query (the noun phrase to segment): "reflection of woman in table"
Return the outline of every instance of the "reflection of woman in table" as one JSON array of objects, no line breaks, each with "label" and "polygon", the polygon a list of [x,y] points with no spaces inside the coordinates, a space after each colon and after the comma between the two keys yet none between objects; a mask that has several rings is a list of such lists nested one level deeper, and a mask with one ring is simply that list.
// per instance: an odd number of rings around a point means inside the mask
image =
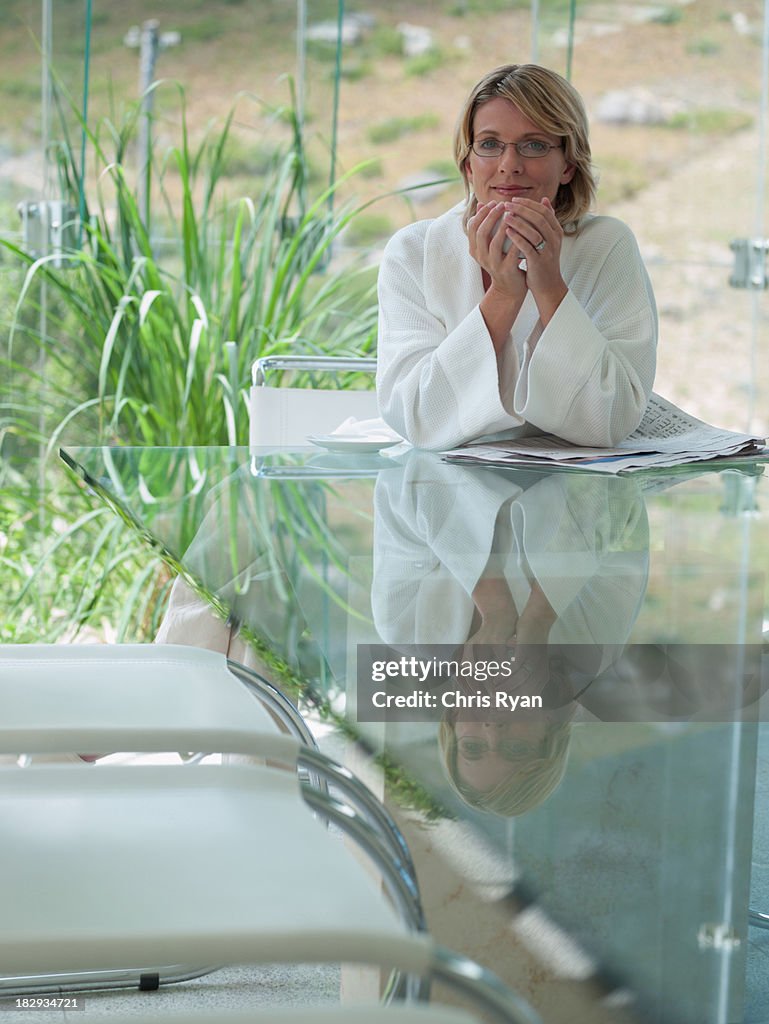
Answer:
[{"label": "reflection of woman in table", "polygon": [[504,474],[449,465],[413,451],[400,471],[380,475],[375,494],[373,613],[380,638],[387,643],[425,656],[435,644],[448,645],[462,661],[493,652],[514,652],[522,675],[504,685],[543,695],[543,709],[525,716],[510,711],[485,715],[449,711],[441,722],[439,736],[442,758],[451,784],[465,801],[502,814],[522,813],[549,795],[563,776],[574,709],[592,680],[621,653],[645,592],[648,566],[648,532],[644,503],[633,480],[560,474]]}]

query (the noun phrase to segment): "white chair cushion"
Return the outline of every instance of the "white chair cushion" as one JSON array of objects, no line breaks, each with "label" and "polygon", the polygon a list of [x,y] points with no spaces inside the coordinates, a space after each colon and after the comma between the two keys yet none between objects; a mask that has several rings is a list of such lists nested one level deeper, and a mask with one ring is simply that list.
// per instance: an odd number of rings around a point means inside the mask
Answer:
[{"label": "white chair cushion", "polygon": [[206,724],[212,730],[249,729],[255,732],[276,732],[277,726],[262,704],[228,671],[226,659],[221,653],[180,645],[129,644],[125,645],[0,645],[0,704],[2,723],[0,742],[2,749],[22,751],[30,730],[98,730],[119,724],[125,732],[162,728],[165,724],[180,729]]},{"label": "white chair cushion", "polygon": [[0,940],[0,961],[6,974],[118,968],[126,964],[280,962],[367,960],[366,950],[387,966],[390,946],[398,967],[405,940],[409,961],[421,970],[426,939],[408,937],[369,873],[336,836],[324,829],[303,804],[295,775],[262,766],[93,767],[77,766],[10,768],[3,769],[3,842],[0,846],[0,876],[6,880]]},{"label": "white chair cushion", "polygon": [[349,417],[365,420],[379,416],[375,391],[286,388],[262,386],[250,388],[250,427],[249,442],[251,447],[312,447],[306,436],[313,434],[329,434]]}]

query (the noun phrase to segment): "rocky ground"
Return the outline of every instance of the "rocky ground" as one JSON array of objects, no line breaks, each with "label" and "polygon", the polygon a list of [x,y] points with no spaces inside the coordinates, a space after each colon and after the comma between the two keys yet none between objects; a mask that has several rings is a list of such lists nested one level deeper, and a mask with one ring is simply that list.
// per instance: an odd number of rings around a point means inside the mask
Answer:
[{"label": "rocky ground", "polygon": [[730,287],[733,264],[730,240],[756,237],[761,210],[757,196],[768,192],[765,179],[762,194],[758,189],[759,140],[757,131],[742,132],[733,144],[684,163],[628,202],[615,204],[609,211],[630,223],[638,235],[655,288],[660,316],[660,341],[656,389],[700,417],[733,429],[769,431],[769,293]]}]

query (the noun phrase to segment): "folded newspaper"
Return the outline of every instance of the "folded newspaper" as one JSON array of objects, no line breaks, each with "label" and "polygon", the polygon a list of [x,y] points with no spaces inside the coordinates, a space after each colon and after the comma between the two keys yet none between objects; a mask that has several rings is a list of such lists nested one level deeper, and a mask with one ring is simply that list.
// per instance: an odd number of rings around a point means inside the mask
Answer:
[{"label": "folded newspaper", "polygon": [[711,460],[733,460],[769,457],[765,438],[718,428],[697,419],[653,392],[639,427],[626,439],[613,448],[582,447],[549,434],[478,444],[471,444],[443,453],[446,461],[483,463],[515,466],[562,467],[616,474]]}]

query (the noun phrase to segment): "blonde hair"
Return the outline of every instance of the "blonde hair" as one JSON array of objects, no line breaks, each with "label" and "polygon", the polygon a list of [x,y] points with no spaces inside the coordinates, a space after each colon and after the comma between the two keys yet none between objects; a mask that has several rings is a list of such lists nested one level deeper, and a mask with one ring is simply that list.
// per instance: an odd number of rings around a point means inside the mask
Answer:
[{"label": "blonde hair", "polygon": [[575,231],[579,221],[589,210],[595,198],[596,180],[592,169],[587,116],[581,97],[571,84],[555,72],[535,64],[512,64],[499,67],[485,75],[471,91],[459,116],[454,135],[454,158],[464,181],[467,204],[463,221],[465,225],[476,209],[477,201],[470,187],[466,166],[472,145],[474,117],[480,106],[494,98],[506,98],[526,117],[544,131],[562,140],[565,160],[576,169],[571,181],[559,186],[554,205],[556,215],[564,230]]},{"label": "blonde hair", "polygon": [[569,719],[556,721],[549,727],[546,735],[544,756],[531,759],[516,766],[511,765],[511,774],[487,792],[477,791],[461,779],[458,769],[458,745],[453,721],[444,718],[440,721],[438,738],[441,757],[446,776],[453,789],[467,805],[505,817],[521,815],[542,803],[555,791],[565,772],[570,741],[572,724]]}]

